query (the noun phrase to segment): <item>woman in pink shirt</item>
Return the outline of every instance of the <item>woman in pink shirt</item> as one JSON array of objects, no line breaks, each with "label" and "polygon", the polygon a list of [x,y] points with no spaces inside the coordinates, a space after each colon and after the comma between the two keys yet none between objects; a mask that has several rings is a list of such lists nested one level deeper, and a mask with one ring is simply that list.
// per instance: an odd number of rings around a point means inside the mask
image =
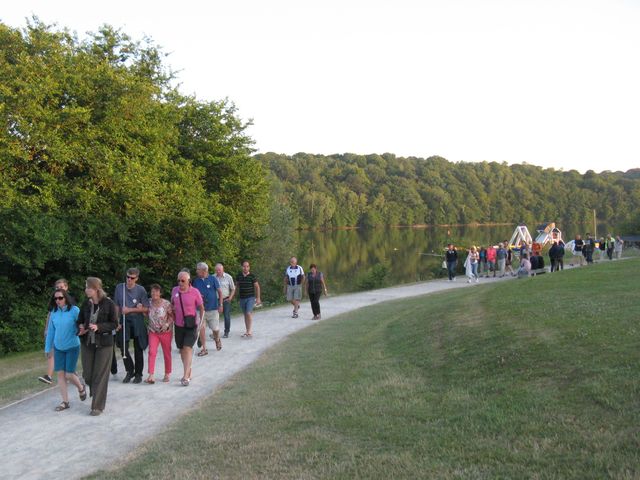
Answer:
[{"label": "woman in pink shirt", "polygon": [[149,376],[144,382],[150,384],[155,384],[154,374],[156,357],[159,344],[162,348],[164,363],[164,368],[165,374],[162,382],[169,382],[172,367],[171,356],[171,342],[173,335],[173,330],[174,314],[172,305],[169,301],[161,297],[161,287],[157,283],[150,286],[151,298],[148,314],[149,320],[148,329],[149,343],[148,366]]},{"label": "woman in pink shirt", "polygon": [[[188,386],[191,379],[191,370],[193,346],[197,340],[198,325],[204,315],[204,304],[200,293],[197,288],[191,286],[190,281],[190,274],[186,271],[181,271],[178,275],[178,285],[172,289],[171,301],[175,314],[175,343],[180,352],[184,370],[184,375],[180,382],[184,386]],[[193,327],[185,325],[185,317],[195,317],[195,321]]]}]

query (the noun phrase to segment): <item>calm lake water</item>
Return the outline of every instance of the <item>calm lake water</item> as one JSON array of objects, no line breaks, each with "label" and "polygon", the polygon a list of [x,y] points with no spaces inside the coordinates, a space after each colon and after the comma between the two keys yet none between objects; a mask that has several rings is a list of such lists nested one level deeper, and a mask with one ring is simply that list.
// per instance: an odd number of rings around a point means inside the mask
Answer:
[{"label": "calm lake water", "polygon": [[[403,228],[342,230],[322,231],[299,231],[300,250],[297,256],[300,264],[307,270],[310,263],[316,263],[325,276],[330,292],[338,293],[359,290],[359,285],[369,276],[375,276],[371,269],[376,265],[383,265],[387,272],[385,284],[390,285],[413,282],[444,277],[444,272],[441,267],[444,251],[448,242],[467,248],[473,245],[483,245],[494,244],[511,238],[515,225],[504,226]],[[465,257],[463,253],[459,267],[461,268]]]}]

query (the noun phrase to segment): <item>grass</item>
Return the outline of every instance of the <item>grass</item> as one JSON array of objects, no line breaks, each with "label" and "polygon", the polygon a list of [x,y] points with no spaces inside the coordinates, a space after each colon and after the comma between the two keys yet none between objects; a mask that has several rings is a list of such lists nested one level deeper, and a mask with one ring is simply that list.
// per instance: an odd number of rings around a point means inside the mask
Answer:
[{"label": "grass", "polygon": [[324,322],[295,335],[271,351],[194,410],[176,420],[167,430],[139,448],[121,469],[100,472],[91,478],[299,478],[440,478],[523,478],[628,479],[640,477],[640,348],[640,268],[640,261],[634,259],[508,282],[465,289],[370,307]]},{"label": "grass", "polygon": [[0,407],[7,405],[15,401],[37,392],[50,388],[50,386],[36,380],[39,376],[45,374],[47,369],[47,362],[42,351],[39,352],[34,352],[15,354],[0,358]]}]

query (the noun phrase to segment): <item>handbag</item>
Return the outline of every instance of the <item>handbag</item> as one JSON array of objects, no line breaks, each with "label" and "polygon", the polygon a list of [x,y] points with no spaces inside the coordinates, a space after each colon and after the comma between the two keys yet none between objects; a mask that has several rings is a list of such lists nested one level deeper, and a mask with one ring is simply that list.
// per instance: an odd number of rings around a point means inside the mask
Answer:
[{"label": "handbag", "polygon": [[180,291],[179,293],[178,291],[182,311],[183,315],[184,327],[186,329],[194,329],[196,326],[196,317],[191,315],[184,315],[185,311]]},{"label": "handbag", "polygon": [[443,260],[442,264],[442,268],[445,269],[447,269],[447,264],[446,260]]}]

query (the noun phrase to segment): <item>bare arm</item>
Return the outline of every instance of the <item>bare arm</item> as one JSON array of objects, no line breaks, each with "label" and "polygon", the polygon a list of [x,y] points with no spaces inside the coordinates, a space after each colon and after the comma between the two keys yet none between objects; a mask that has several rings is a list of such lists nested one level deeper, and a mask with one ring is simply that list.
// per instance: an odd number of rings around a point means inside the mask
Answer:
[{"label": "bare arm", "polygon": [[258,282],[254,282],[254,285],[256,293],[256,302],[257,304],[261,304],[260,286]]}]

